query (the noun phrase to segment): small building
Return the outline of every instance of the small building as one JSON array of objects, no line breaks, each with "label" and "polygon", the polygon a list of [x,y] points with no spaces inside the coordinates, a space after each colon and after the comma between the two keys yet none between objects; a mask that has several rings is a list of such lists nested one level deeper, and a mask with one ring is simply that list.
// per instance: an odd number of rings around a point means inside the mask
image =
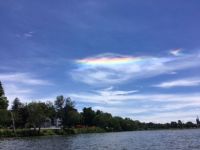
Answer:
[{"label": "small building", "polygon": [[60,118],[55,118],[54,121],[54,126],[57,127],[61,127],[61,123],[62,123]]}]

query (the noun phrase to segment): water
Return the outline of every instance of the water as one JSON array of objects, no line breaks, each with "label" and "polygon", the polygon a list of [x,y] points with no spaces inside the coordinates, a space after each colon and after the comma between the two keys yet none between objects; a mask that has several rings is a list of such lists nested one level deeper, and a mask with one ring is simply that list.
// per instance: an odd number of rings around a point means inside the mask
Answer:
[{"label": "water", "polygon": [[83,134],[65,137],[61,136],[29,138],[15,139],[0,139],[0,150],[59,150],[170,150],[200,150],[200,130],[164,130],[162,131],[147,131],[125,132],[111,133],[89,134]]}]

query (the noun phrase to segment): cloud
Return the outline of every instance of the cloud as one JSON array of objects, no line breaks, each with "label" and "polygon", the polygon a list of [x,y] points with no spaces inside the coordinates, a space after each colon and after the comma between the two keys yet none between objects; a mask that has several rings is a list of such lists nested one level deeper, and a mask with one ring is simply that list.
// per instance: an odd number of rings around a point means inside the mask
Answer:
[{"label": "cloud", "polygon": [[3,84],[4,90],[5,88],[5,94],[8,98],[11,105],[13,99],[17,97],[18,97],[23,100],[21,101],[26,101],[26,102],[36,96],[34,95],[39,85],[40,86],[52,85],[52,83],[46,80],[39,79],[34,76],[33,74],[27,73],[0,73],[0,80]]},{"label": "cloud", "polygon": [[34,32],[32,31],[28,31],[30,32],[26,32],[22,34],[16,34],[16,37],[19,38],[31,38],[33,36]]},{"label": "cloud", "polygon": [[139,92],[138,90],[124,91],[118,90],[114,90],[114,88],[112,87],[107,88],[102,90],[100,90],[94,92],[98,93],[103,96],[114,96],[127,95]]},{"label": "cloud", "polygon": [[[25,87],[22,85],[21,85],[14,83],[6,83],[7,84],[3,84],[5,92],[5,94],[8,98],[9,100],[10,106],[12,105],[12,101],[17,97],[21,99],[23,101],[25,100],[26,103],[28,99],[29,101],[30,96],[34,93],[34,89],[32,88]],[[4,83],[6,82],[2,82]]]},{"label": "cloud", "polygon": [[170,51],[170,55],[171,54],[175,56],[180,56],[181,54],[182,49],[178,48],[176,49],[174,49]]},{"label": "cloud", "polygon": [[24,37],[28,38],[33,36],[33,32],[26,32],[28,33],[24,33]]},{"label": "cloud", "polygon": [[118,104],[126,102],[150,102],[178,102],[185,103],[190,102],[188,103],[195,102],[200,102],[199,99],[200,99],[200,95],[199,93],[181,94],[163,94],[151,93],[153,94],[141,93],[140,94],[130,91],[113,91],[115,90],[110,91],[98,90],[100,91],[84,92],[69,93],[69,96],[73,98],[71,99],[75,99],[82,102],[87,102],[97,104]]},{"label": "cloud", "polygon": [[198,109],[200,106],[200,93],[180,94],[171,94],[149,93],[136,93],[131,90],[116,90],[112,87],[110,88],[88,92],[82,92],[70,93],[69,96],[74,99],[78,102],[82,102],[89,103],[95,110],[99,109],[103,111],[108,112],[116,116],[129,117],[133,119],[138,120],[149,122],[149,121],[156,122],[162,122],[177,121],[178,119],[190,121],[198,114],[200,114],[200,109]]},{"label": "cloud", "polygon": [[123,83],[129,80],[133,80],[147,78],[167,73],[168,74],[171,72],[175,72],[179,70],[200,66],[199,55],[191,54],[178,57],[162,57],[144,56],[136,57],[127,55],[123,55],[109,53],[101,54],[96,56],[75,60],[76,68],[70,72],[73,79],[77,81],[83,82],[88,84],[96,86],[103,85],[110,85]]},{"label": "cloud", "polygon": [[[82,102],[87,102],[99,104],[112,104],[121,103],[121,101],[125,100],[124,97],[130,96],[135,94],[136,93],[140,91],[136,90],[131,90],[127,91],[119,90],[114,90],[113,87],[110,87],[105,89],[99,90],[95,90],[87,93],[70,93],[69,95],[72,99],[76,99]],[[120,99],[121,98],[123,99]]]},{"label": "cloud", "polygon": [[46,80],[36,79],[38,78],[32,77],[34,76],[29,73],[3,73],[1,74],[0,75],[0,81],[5,82],[12,82],[12,83],[14,82],[26,84],[33,85],[51,85],[52,83]]},{"label": "cloud", "polygon": [[200,84],[200,79],[196,78],[196,79],[194,78],[192,79],[181,79],[172,81],[164,82],[153,86],[157,87],[166,88],[178,87],[182,87],[195,86],[199,86]]},{"label": "cloud", "polygon": [[[157,108],[148,107],[146,108],[142,106],[140,107],[120,107],[112,106],[108,107],[100,106],[94,106],[93,109],[96,110],[103,110],[104,112],[108,112],[113,114],[115,116],[128,117],[133,119],[134,120],[139,120],[143,122],[148,122],[165,123],[173,121],[179,121],[177,120],[188,121],[195,121],[195,118],[197,114],[200,114],[200,109],[196,108],[200,106],[200,104],[196,105],[196,107],[193,105],[190,109],[189,106],[183,105],[185,107],[179,106],[175,107],[174,108],[172,104],[168,106],[172,106],[171,108],[165,107],[161,108],[157,107]],[[186,108],[186,110],[183,110],[183,108]]]},{"label": "cloud", "polygon": [[[191,121],[195,123],[195,121],[197,114],[200,114],[200,109],[190,109],[192,110],[187,110],[183,111],[185,110],[178,111],[166,112],[151,114],[151,116],[147,116],[143,115],[144,116],[137,117],[135,118],[139,118],[142,121],[147,122],[164,123],[170,123],[172,121],[176,121],[176,123],[179,119],[180,120],[184,122]],[[130,116],[128,117],[134,118],[134,116]]]}]

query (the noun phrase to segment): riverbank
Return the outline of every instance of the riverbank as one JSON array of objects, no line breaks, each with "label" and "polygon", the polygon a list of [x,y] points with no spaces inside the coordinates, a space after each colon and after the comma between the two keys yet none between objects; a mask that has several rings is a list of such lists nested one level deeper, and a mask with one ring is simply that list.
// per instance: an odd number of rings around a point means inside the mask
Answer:
[{"label": "riverbank", "polygon": [[160,131],[150,131],[128,132],[112,132],[104,134],[84,134],[73,136],[55,136],[37,137],[31,138],[33,137],[25,138],[7,138],[0,141],[0,149],[3,150],[49,150],[47,149],[56,150],[93,150],[97,149],[102,150],[135,150],[133,149],[142,150],[146,149],[151,150],[178,150],[176,149],[183,150],[199,150],[200,130],[164,130]]},{"label": "riverbank", "polygon": [[17,137],[25,137],[40,136],[44,136],[61,135],[69,135],[85,133],[100,133],[107,132],[103,129],[98,127],[87,127],[83,128],[74,128],[58,129],[41,129],[40,132],[30,129],[16,129],[16,130],[15,134],[12,129],[0,129],[0,138],[4,138]]}]

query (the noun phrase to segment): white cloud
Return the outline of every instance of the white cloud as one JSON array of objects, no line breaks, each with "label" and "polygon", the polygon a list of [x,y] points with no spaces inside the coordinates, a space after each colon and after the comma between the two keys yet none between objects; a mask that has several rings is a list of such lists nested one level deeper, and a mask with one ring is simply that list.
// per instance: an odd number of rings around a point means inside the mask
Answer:
[{"label": "white cloud", "polygon": [[171,81],[165,82],[155,85],[155,87],[167,88],[178,87],[182,87],[195,86],[199,86],[200,84],[200,79],[196,78],[196,79],[194,78],[192,79],[182,79]]},{"label": "white cloud", "polygon": [[[147,122],[164,123],[170,123],[172,121],[176,121],[176,123],[179,119],[180,120],[184,122],[191,121],[195,123],[196,116],[199,114],[200,114],[200,109],[194,109],[196,110],[192,109],[194,110],[189,109],[191,110],[184,110],[186,111],[181,110],[169,112],[161,112],[153,114],[152,114],[149,116],[148,117],[144,115],[136,117],[135,117],[136,119],[140,119],[142,121]],[[135,118],[133,117],[135,116],[130,116],[128,117]]]},{"label": "white cloud", "polygon": [[149,94],[145,93],[136,93],[131,91],[115,90],[111,87],[106,89],[85,93],[73,93],[69,94],[70,97],[78,102],[94,103],[92,105],[95,110],[99,109],[103,111],[108,112],[116,116],[129,117],[133,119],[138,120],[149,122],[149,121],[156,122],[163,122],[176,121],[179,119],[187,121],[192,121],[197,114],[200,114],[200,109],[196,109],[199,107],[200,108],[200,93],[180,94],[161,94],[153,93]]},{"label": "white cloud", "polygon": [[107,88],[102,90],[100,90],[94,92],[98,93],[103,96],[114,96],[127,95],[139,92],[138,90],[124,91],[118,90],[114,90],[114,88],[112,87]]},{"label": "white cloud", "polygon": [[162,74],[173,72],[184,69],[200,66],[199,55],[191,54],[178,57],[157,57],[147,56],[137,57],[115,54],[102,54],[96,56],[78,60],[76,61],[77,67],[76,69],[72,70],[71,75],[73,79],[82,82],[95,86],[104,85],[110,85],[123,83],[129,80],[133,80],[146,78],[156,76]]},{"label": "white cloud", "polygon": [[9,103],[10,107],[12,105],[12,101],[17,97],[24,102],[28,102],[26,101],[29,100],[30,97],[34,92],[33,88],[24,87],[20,85],[15,83],[16,84],[12,83],[5,83],[7,84],[3,84],[4,90],[5,90],[5,94],[8,98],[10,105]]},{"label": "white cloud", "polygon": [[182,49],[178,48],[179,49],[174,49],[170,51],[170,55],[171,54],[175,56],[180,56],[181,54]]},{"label": "white cloud", "polygon": [[128,102],[141,102],[141,101],[149,103],[150,102],[170,102],[189,103],[196,103],[200,102],[200,95],[199,93],[181,94],[161,94],[153,93],[149,94],[143,93],[134,93],[138,91],[136,90],[129,91],[107,90],[108,91],[102,90],[98,90],[100,91],[86,92],[82,93],[78,92],[74,93],[69,93],[69,96],[73,99],[84,102],[87,102],[99,104],[119,104]]},{"label": "white cloud", "polygon": [[1,74],[0,75],[0,81],[5,82],[14,82],[26,84],[33,85],[51,85],[52,83],[48,81],[44,80],[38,79],[32,76],[31,74],[27,73],[3,73]]},{"label": "white cloud", "polygon": [[11,104],[14,99],[14,98],[18,97],[19,98],[23,101],[26,102],[29,100],[33,99],[35,96],[35,92],[38,86],[41,86],[52,85],[52,83],[46,80],[39,79],[37,78],[33,75],[29,73],[1,73],[0,76],[0,80],[3,84],[4,90],[5,90],[5,94],[8,98],[10,103]]},{"label": "white cloud", "polygon": [[20,34],[16,34],[16,37],[19,38],[31,38],[35,32],[31,31],[27,32]]},{"label": "white cloud", "polygon": [[[173,106],[171,103],[171,107],[170,109],[166,107],[161,108],[157,107],[157,108],[148,107],[146,108],[142,106],[140,107],[122,107],[110,106],[112,107],[94,106],[93,109],[96,110],[103,110],[104,112],[108,112],[112,114],[115,116],[127,117],[131,118],[135,120],[139,120],[142,122],[149,122],[164,123],[181,120],[186,122],[187,121],[194,121],[196,116],[199,114],[200,114],[200,109],[195,108],[191,109],[181,110],[182,106],[178,107],[178,106],[173,108]],[[200,104],[199,103],[196,107],[200,106]],[[185,107],[183,108],[187,107],[188,106],[183,106]]]},{"label": "white cloud", "polygon": [[168,74],[174,75],[178,73],[174,71],[173,71]]}]

